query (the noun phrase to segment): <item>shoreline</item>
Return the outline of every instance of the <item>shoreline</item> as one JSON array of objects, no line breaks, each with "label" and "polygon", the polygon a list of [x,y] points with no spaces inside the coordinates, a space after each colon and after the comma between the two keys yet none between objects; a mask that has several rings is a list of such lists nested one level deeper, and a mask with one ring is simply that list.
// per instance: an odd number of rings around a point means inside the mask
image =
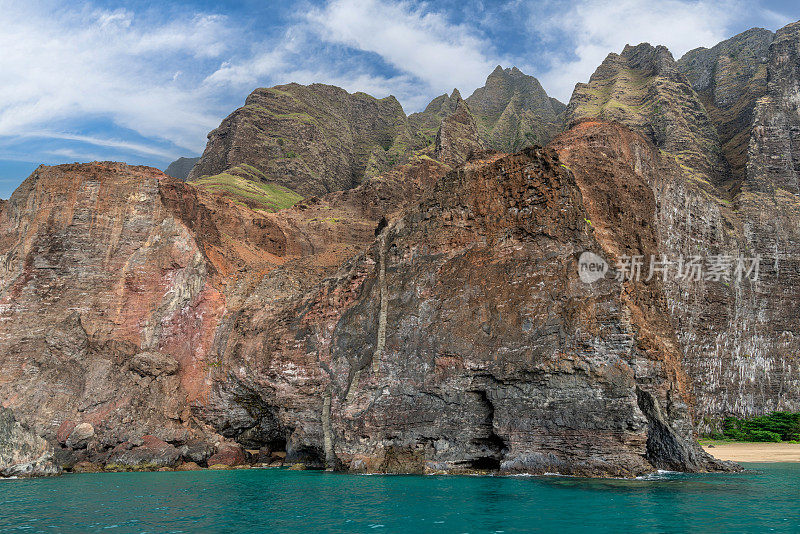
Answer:
[{"label": "shoreline", "polygon": [[705,451],[720,460],[725,460],[737,462],[800,462],[800,443],[741,442],[704,441],[700,442]]}]

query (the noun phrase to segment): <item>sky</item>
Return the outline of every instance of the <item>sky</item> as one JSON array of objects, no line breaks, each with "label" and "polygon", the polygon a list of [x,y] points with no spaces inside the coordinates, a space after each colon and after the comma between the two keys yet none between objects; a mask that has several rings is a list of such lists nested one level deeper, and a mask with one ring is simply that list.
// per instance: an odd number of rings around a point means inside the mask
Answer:
[{"label": "sky", "polygon": [[691,48],[713,45],[753,26],[774,30],[800,18],[800,6],[796,0],[578,0],[571,2],[548,0],[441,0],[428,2],[379,0],[229,1],[104,1],[0,0],[0,197],[6,198],[38,164],[113,160],[164,168],[177,157],[201,155],[208,134],[256,88],[285,83],[328,83],[380,97],[395,95],[408,113],[421,110],[434,97],[457,87],[465,97],[484,84],[486,76],[498,65],[517,68],[538,78],[549,94],[567,103],[576,82],[585,82],[609,52],[618,52],[628,43],[666,44],[676,59]]}]

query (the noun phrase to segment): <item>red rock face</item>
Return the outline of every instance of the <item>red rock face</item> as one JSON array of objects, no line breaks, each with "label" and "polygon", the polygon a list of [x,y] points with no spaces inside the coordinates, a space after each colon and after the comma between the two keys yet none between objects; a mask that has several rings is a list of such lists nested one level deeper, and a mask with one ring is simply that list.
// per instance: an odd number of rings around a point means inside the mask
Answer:
[{"label": "red rock face", "polygon": [[[153,169],[105,163],[39,168],[14,194],[0,216],[2,261],[2,317],[3,376],[0,382],[4,404],[27,416],[40,433],[52,438],[63,421],[90,422],[113,443],[156,431],[169,440],[186,433],[187,403],[207,392],[205,356],[225,304],[222,295],[212,282],[209,266],[190,231],[162,204],[158,180],[171,180]],[[128,371],[130,359],[143,350],[166,353],[178,363],[177,374],[145,378]]]},{"label": "red rock face", "polygon": [[[623,251],[646,252],[657,249],[652,192],[624,162],[585,160],[596,183],[562,165],[553,151],[531,150],[514,156],[488,155],[444,176],[448,168],[425,157],[348,191],[306,200],[293,209],[262,215],[149,169],[107,163],[41,168],[17,191],[2,212],[4,284],[3,366],[10,370],[0,384],[6,403],[52,441],[60,443],[65,466],[87,460],[124,470],[177,465],[180,461],[232,465],[244,462],[242,447],[286,452],[286,462],[358,470],[404,472],[481,470],[631,476],[659,468],[695,470],[722,469],[694,444],[687,389],[673,332],[664,312],[662,287],[601,281],[593,287],[578,280],[577,254],[589,249],[611,260]],[[621,208],[631,217],[628,225],[610,224]],[[77,428],[90,429],[85,438],[71,439]]]},{"label": "red rock face", "polygon": [[[727,469],[698,449],[693,433],[725,415],[800,408],[797,353],[800,256],[797,137],[798,23],[767,36],[751,35],[761,53],[745,61],[748,69],[724,68],[709,86],[709,65],[728,66],[729,53],[700,50],[679,67],[665,48],[640,45],[609,56],[587,86],[580,83],[566,113],[573,128],[557,137],[548,149],[531,148],[513,155],[482,152],[482,145],[515,146],[527,135],[551,137],[559,107],[518,71],[497,71],[473,97],[478,121],[455,91],[407,120],[396,102],[319,86],[259,90],[215,131],[194,175],[247,163],[254,153],[267,175],[300,191],[322,194],[275,213],[263,213],[149,168],[106,163],[38,168],[0,209],[0,392],[7,425],[34,452],[46,451],[41,441],[17,432],[15,418],[54,444],[58,462],[82,470],[101,463],[123,469],[241,463],[257,448],[264,460],[374,472],[493,471],[631,476],[661,468],[694,471]],[[580,281],[577,258],[587,250],[613,264],[624,256],[755,255],[764,256],[759,280],[723,284],[710,281]],[[526,132],[530,109],[552,111],[546,133]],[[268,139],[259,139],[260,124],[269,125]],[[309,108],[327,119],[309,121]]]},{"label": "red rock face", "polygon": [[[286,452],[286,462],[378,472],[415,472],[480,470],[630,476],[657,469],[703,470],[724,468],[698,449],[692,436],[691,399],[675,335],[666,312],[665,288],[655,284],[583,283],[578,279],[577,255],[589,249],[611,261],[619,255],[658,251],[654,195],[630,160],[657,161],[654,147],[623,128],[588,124],[564,138],[561,164],[555,152],[537,149],[510,156],[486,154],[445,175],[448,167],[424,157],[349,190],[306,200],[293,208],[272,214],[258,213],[147,168],[108,163],[40,168],[23,184],[0,213],[3,277],[2,379],[0,389],[7,405],[58,447],[64,466],[103,463],[120,470],[189,463],[234,465],[244,460],[241,447]],[[622,152],[600,157],[590,149],[600,138]]]},{"label": "red rock face", "polygon": [[39,168],[16,192],[0,214],[0,257],[3,325],[0,335],[4,373],[0,380],[3,403],[46,438],[65,444],[76,425],[85,423],[93,427],[93,436],[80,444],[81,459],[108,463],[108,451],[149,434],[177,446],[195,440],[219,441],[215,429],[191,416],[213,397],[213,383],[233,369],[223,361],[227,339],[243,306],[270,307],[269,301],[254,302],[250,294],[265,276],[277,280],[294,295],[333,271],[363,243],[372,242],[378,220],[418,197],[424,186],[446,171],[446,166],[423,159],[357,189],[307,201],[293,210],[265,216],[166,176],[153,169],[106,163]]},{"label": "red rock face", "polygon": [[229,444],[225,445],[222,445],[217,453],[210,457],[207,462],[209,466],[219,465],[232,466],[242,465],[246,461],[244,452],[239,444]]}]

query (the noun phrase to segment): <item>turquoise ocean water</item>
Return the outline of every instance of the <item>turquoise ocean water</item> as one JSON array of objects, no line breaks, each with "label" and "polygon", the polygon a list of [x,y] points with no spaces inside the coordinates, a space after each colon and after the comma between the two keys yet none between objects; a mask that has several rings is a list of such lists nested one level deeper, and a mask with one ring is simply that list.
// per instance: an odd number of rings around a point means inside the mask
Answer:
[{"label": "turquoise ocean water", "polygon": [[641,480],[592,480],[561,477],[395,476],[363,476],[309,471],[259,470],[65,475],[61,478],[0,481],[0,532],[372,532],[439,532],[443,533],[586,532],[800,532],[800,464],[746,464],[747,473],[726,475],[694,475],[664,474]]}]

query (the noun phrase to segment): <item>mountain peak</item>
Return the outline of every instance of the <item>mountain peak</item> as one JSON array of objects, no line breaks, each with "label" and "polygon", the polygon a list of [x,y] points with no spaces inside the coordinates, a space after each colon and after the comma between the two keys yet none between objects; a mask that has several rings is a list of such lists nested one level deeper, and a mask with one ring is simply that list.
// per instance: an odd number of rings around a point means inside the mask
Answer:
[{"label": "mountain peak", "polygon": [[545,144],[562,128],[559,114],[563,108],[562,104],[550,98],[535,77],[525,74],[516,67],[506,68],[499,66],[487,78],[485,86],[477,89],[466,100],[467,105],[476,117],[481,134],[491,148],[512,153],[532,144]]},{"label": "mountain peak", "polygon": [[[674,155],[681,164],[695,172],[709,177],[710,182],[721,183],[727,175],[727,165],[721,155],[719,140],[707,112],[666,47],[642,43],[634,46],[626,45],[621,54],[610,54],[592,75],[588,84],[577,84],[566,113],[566,124],[574,124],[581,119],[594,118],[617,121],[648,137],[656,146]],[[642,106],[647,101],[658,102],[657,106]]]}]

